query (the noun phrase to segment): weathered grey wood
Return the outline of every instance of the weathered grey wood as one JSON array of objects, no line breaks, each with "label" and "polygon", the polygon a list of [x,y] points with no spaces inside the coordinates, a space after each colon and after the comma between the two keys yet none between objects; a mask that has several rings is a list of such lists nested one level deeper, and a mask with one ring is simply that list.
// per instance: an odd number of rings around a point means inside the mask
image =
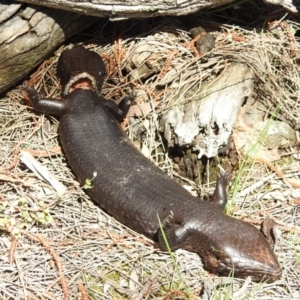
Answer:
[{"label": "weathered grey wood", "polygon": [[[63,9],[84,14],[92,15],[102,17],[108,17],[112,19],[139,18],[151,17],[165,15],[176,15],[176,16],[189,14],[209,7],[214,7],[235,1],[237,0],[155,0],[17,0],[19,1],[56,8]],[[297,0],[263,0],[266,2],[281,5],[292,11],[296,12],[297,11],[292,2]]]},{"label": "weathered grey wood", "polygon": [[236,120],[241,106],[245,98],[249,96],[253,91],[255,77],[253,70],[244,64],[238,63],[234,63],[227,67],[221,77],[211,83],[209,82],[200,87],[200,92],[196,92],[197,86],[192,89],[182,90],[182,94],[184,94],[186,99],[191,99],[187,104],[175,106],[163,116],[161,123],[164,133],[166,139],[170,145],[188,146],[192,145],[193,149],[199,151],[199,159],[203,156],[212,157],[216,156],[221,148],[227,145],[234,124]]},{"label": "weathered grey wood", "polygon": [[[73,34],[93,23],[96,19],[92,17],[88,17],[83,15],[50,8],[42,8],[38,6],[33,6],[25,4],[22,5],[18,2],[25,2],[87,14],[105,17],[109,17],[113,19],[147,17],[163,15],[181,15],[191,13],[207,7],[213,7],[235,1],[233,0],[187,0],[183,1],[173,0],[86,0],[21,0],[17,1],[5,0],[0,0],[0,92],[3,92],[28,74],[38,65],[61,43]],[[282,5],[294,11],[293,0],[264,0],[268,2]]]},{"label": "weathered grey wood", "polygon": [[4,91],[16,83],[21,79],[28,74],[37,66],[64,41],[73,34],[81,30],[94,22],[96,18],[81,15],[65,11],[39,7],[30,5],[26,5],[8,0],[10,1],[0,1],[0,92]]},{"label": "weathered grey wood", "polygon": [[235,1],[236,0],[186,0],[184,1],[172,0],[100,0],[21,0],[21,2],[25,2],[57,8],[64,9],[80,13],[103,17],[109,17],[112,19],[116,18],[120,19],[129,18],[138,18],[153,17],[163,15],[184,15],[195,12],[203,8],[212,7]]}]

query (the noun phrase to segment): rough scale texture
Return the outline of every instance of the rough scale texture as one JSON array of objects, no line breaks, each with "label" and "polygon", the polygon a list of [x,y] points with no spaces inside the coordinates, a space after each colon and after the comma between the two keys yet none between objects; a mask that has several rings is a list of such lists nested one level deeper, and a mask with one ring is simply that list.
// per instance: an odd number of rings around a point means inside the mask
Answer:
[{"label": "rough scale texture", "polygon": [[[182,248],[199,253],[203,259],[206,268],[213,272],[220,274],[232,274],[237,277],[251,276],[254,281],[266,280],[273,281],[281,276],[280,267],[274,254],[264,236],[253,226],[225,215],[219,207],[223,205],[219,198],[226,198],[225,187],[227,180],[225,176],[220,177],[213,199],[217,204],[202,201],[192,196],[184,189],[148,160],[136,149],[128,138],[111,112],[106,100],[95,92],[87,89],[76,89],[67,96],[65,101],[59,102],[53,99],[39,99],[34,89],[28,87],[28,94],[35,109],[41,111],[60,115],[60,124],[59,128],[60,138],[64,151],[70,165],[82,184],[88,179],[94,178],[92,182],[93,188],[86,190],[93,200],[118,220],[140,233],[160,242],[161,247],[165,248],[159,228],[158,217],[162,220],[165,233],[172,249]],[[90,52],[86,50],[85,59],[89,58]],[[74,47],[74,55],[78,48]],[[59,64],[65,62],[61,59]]]}]

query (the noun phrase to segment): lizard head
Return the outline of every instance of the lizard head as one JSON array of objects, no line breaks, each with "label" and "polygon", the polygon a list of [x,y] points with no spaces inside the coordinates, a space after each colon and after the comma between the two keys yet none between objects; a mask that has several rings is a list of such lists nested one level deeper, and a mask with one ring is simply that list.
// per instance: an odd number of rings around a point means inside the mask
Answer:
[{"label": "lizard head", "polygon": [[64,96],[68,94],[73,90],[78,88],[94,90],[97,94],[100,94],[102,87],[105,75],[105,65],[101,57],[97,53],[90,51],[79,45],[70,47],[62,52],[58,61],[57,74],[60,80]]}]

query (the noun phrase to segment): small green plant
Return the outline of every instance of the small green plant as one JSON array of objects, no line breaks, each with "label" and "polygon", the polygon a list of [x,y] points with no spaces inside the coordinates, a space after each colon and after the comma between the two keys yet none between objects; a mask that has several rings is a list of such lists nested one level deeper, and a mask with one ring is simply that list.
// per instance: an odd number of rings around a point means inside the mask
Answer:
[{"label": "small green plant", "polygon": [[300,253],[295,253],[295,258],[298,265],[300,264]]},{"label": "small green plant", "polygon": [[95,178],[97,176],[97,172],[94,172],[93,174],[93,178],[89,179],[87,178],[85,181],[85,183],[83,187],[85,189],[90,189],[94,186],[92,186],[92,182]]},{"label": "small green plant", "polygon": [[53,218],[50,213],[49,209],[43,209],[44,202],[40,201],[39,203],[40,209],[35,210],[31,208],[27,199],[25,198],[19,198],[18,200],[9,202],[5,202],[1,203],[0,208],[0,230],[4,230],[8,231],[13,235],[20,238],[21,229],[25,229],[31,225],[32,223],[36,223],[40,225],[47,226],[53,222]]},{"label": "small green plant", "polygon": [[241,164],[240,164],[238,172],[233,182],[231,189],[231,195],[230,200],[228,200],[226,207],[226,213],[230,214],[232,210],[232,206],[234,203],[234,197],[236,194],[238,190],[241,183],[241,178],[243,178],[248,166],[253,164],[253,159],[266,139],[268,132],[273,121],[276,116],[281,105],[282,101],[280,101],[272,113],[270,118],[267,123],[265,127],[262,131],[258,139],[249,149],[246,153],[246,158],[242,160]]},{"label": "small green plant", "polygon": [[5,230],[7,226],[11,226],[14,224],[12,224],[13,219],[12,219],[7,216],[3,216],[5,217],[1,217],[0,220],[0,230]]},{"label": "small green plant", "polygon": [[186,284],[182,277],[182,275],[180,271],[176,260],[172,251],[170,247],[166,236],[160,219],[158,215],[157,216],[159,224],[160,231],[161,231],[164,242],[167,248],[167,250],[170,256],[175,270],[179,277],[180,281],[184,287],[185,290],[189,298],[189,299],[193,299],[192,293],[191,292],[189,288]]},{"label": "small green plant", "polygon": [[42,225],[46,226],[52,223],[53,222],[53,218],[50,214],[49,210],[47,209],[44,210],[44,211],[37,213],[35,220],[37,222]]},{"label": "small green plant", "polygon": [[[50,211],[47,209],[36,211],[29,209],[28,201],[24,198],[20,198],[19,201],[18,209],[20,210],[21,214],[21,218],[23,222],[21,223],[21,227],[24,228],[28,227],[29,224],[33,222],[46,226],[52,223],[54,218],[50,215]],[[45,205],[43,201],[39,201],[39,206],[42,207]]]}]

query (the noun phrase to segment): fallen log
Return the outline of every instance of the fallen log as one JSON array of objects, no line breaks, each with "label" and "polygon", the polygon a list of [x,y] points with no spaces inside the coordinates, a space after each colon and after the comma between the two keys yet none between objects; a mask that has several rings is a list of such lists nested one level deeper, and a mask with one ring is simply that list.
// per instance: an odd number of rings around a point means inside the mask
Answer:
[{"label": "fallen log", "polygon": [[[60,9],[64,9],[69,11],[101,17],[108,17],[112,19],[143,18],[161,16],[175,16],[191,14],[205,8],[211,8],[233,2],[236,0],[188,0],[184,1],[170,0],[157,0],[153,1],[133,0],[87,0],[89,1],[79,0],[17,0],[19,1]],[[280,5],[294,12],[298,12],[293,3],[296,0],[264,0],[265,2],[277,5]]]},{"label": "fallen log", "polygon": [[30,5],[26,5],[9,0],[7,1],[1,1],[0,10],[0,92],[5,91],[27,75],[68,38],[77,32],[92,24],[97,18],[86,16],[64,11]]}]

